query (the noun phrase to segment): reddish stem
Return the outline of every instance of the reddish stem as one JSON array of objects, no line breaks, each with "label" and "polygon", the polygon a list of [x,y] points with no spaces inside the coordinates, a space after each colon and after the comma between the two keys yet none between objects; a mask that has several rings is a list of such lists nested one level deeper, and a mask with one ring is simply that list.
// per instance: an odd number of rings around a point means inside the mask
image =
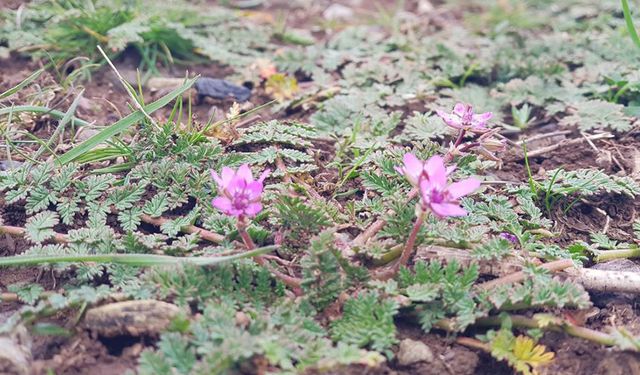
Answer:
[{"label": "reddish stem", "polygon": [[[301,288],[302,280],[285,274],[272,267],[263,256],[257,256],[253,258],[256,263],[270,271],[273,275],[282,281],[283,283],[291,288],[296,296],[302,295],[302,290]],[[239,218],[237,226],[238,232],[244,243],[248,251],[256,248],[255,244],[246,230],[246,223],[243,218]]]},{"label": "reddish stem", "polygon": [[418,233],[424,221],[425,215],[425,211],[421,211],[415,223],[411,233],[408,239],[401,255],[398,261],[394,266],[397,272],[401,266],[405,266],[413,252]]},{"label": "reddish stem", "polygon": [[466,133],[466,131],[465,129],[461,129],[459,134],[455,142],[453,147],[454,149],[458,147],[462,142]]},{"label": "reddish stem", "polygon": [[372,277],[379,280],[387,280],[392,278],[396,275],[400,268],[402,266],[406,265],[413,252],[418,233],[424,221],[426,213],[425,211],[421,211],[416,221],[399,259],[394,265],[379,272]]}]

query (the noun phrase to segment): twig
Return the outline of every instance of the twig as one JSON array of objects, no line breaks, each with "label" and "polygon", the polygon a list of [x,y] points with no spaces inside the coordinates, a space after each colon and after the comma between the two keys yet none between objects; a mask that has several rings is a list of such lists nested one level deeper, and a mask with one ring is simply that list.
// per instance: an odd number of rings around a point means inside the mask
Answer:
[{"label": "twig", "polygon": [[[521,281],[525,279],[527,275],[522,271],[521,271],[502,277],[489,281],[477,285],[476,288],[483,290],[489,290],[498,286],[508,284],[516,283]],[[573,260],[569,259],[562,259],[543,264],[538,267],[543,268],[551,272],[557,271],[572,267],[574,266]]]},{"label": "twig", "polygon": [[[224,240],[224,236],[218,234],[193,225],[189,225],[181,228],[181,232],[186,233],[198,233],[201,238],[214,243],[222,243]],[[25,228],[12,226],[0,225],[0,233],[16,236],[25,237],[26,233]],[[148,215],[143,214],[140,219],[145,222],[159,227],[168,222],[170,220],[162,217],[154,218]],[[60,233],[54,233],[53,240],[57,243],[65,243],[69,242],[67,235]]]},{"label": "twig", "polygon": [[580,134],[591,147],[596,153],[599,153],[600,151],[587,135],[583,132],[580,132]]},{"label": "twig", "polygon": [[0,302],[17,302],[19,299],[17,293],[5,292],[4,293],[0,293]]},{"label": "twig", "polygon": [[624,271],[614,271],[583,268],[579,269],[567,270],[568,273],[576,278],[576,281],[583,285],[585,289],[593,291],[627,293],[640,293],[640,274],[636,272]]},{"label": "twig", "polygon": [[[587,328],[573,325],[567,323],[563,324],[550,324],[543,328],[535,319],[520,315],[511,315],[510,318],[513,325],[517,327],[530,328],[537,328],[546,329],[559,332],[564,332],[572,336],[577,337],[608,346],[612,346],[615,345],[615,340],[608,334]],[[502,323],[502,317],[489,317],[479,319],[477,324],[483,326],[500,326]]]},{"label": "twig", "polygon": [[552,137],[560,135],[566,135],[571,133],[573,131],[567,130],[563,130],[565,131],[560,131],[536,135],[525,140],[520,140],[522,141],[515,142],[515,145],[520,146],[525,143],[529,144],[529,143],[534,141]]},{"label": "twig", "polygon": [[[269,271],[276,277],[282,281],[283,283],[291,288],[296,296],[302,296],[301,284],[302,286],[302,280],[285,274],[274,268],[269,265],[266,259],[261,256],[258,256],[253,259],[257,264],[265,268]],[[246,248],[250,251],[255,248],[255,244],[246,230],[246,223],[239,219],[237,226],[238,232],[244,243]]]},{"label": "twig", "polygon": [[[193,225],[187,225],[189,226],[182,227],[180,231],[184,233],[198,233],[200,237],[210,242],[217,243],[221,243],[224,241],[225,237],[221,235],[204,229]],[[160,227],[164,224],[170,221],[170,220],[162,217],[154,218],[146,214],[142,214],[141,219],[143,222],[150,224]]]},{"label": "twig", "polygon": [[475,349],[477,349],[490,353],[491,349],[489,345],[478,340],[473,338],[467,337],[460,337],[456,339],[456,343],[465,346]]},{"label": "twig", "polygon": [[[595,140],[608,138],[612,138],[614,136],[610,133],[602,133],[583,138],[578,138],[570,140],[563,142],[556,143],[550,146],[544,147],[531,151],[529,151],[527,156],[530,158],[540,156],[556,150],[557,148],[572,146],[581,143],[585,141],[585,139],[590,140]],[[520,159],[524,159],[524,154],[519,156]]]},{"label": "twig", "polygon": [[[26,232],[25,228],[12,226],[0,225],[0,234],[8,234],[13,236],[26,237]],[[57,243],[65,243],[69,242],[68,237],[64,234],[58,233],[54,233],[53,240]]]}]

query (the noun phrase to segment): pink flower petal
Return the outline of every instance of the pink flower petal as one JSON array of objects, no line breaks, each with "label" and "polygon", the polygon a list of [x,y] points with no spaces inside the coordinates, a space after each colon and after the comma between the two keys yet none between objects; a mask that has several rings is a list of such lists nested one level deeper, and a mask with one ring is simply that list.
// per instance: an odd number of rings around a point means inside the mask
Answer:
[{"label": "pink flower petal", "polygon": [[458,129],[460,129],[462,126],[460,118],[446,113],[439,110],[436,110],[437,115],[449,126]]},{"label": "pink flower petal", "polygon": [[457,165],[453,165],[446,167],[446,175],[448,176],[452,174],[456,169],[457,167]]},{"label": "pink flower petal", "polygon": [[458,103],[454,106],[453,113],[455,114],[459,116],[459,117],[463,117],[466,113],[468,109],[468,105],[466,105],[463,103]]},{"label": "pink flower petal", "polygon": [[262,210],[262,205],[259,203],[251,203],[244,209],[244,213],[248,216],[252,217],[254,216]]},{"label": "pink flower petal", "polygon": [[424,168],[424,162],[418,159],[415,155],[410,153],[406,153],[403,158],[404,167],[402,170],[402,172],[412,185],[417,186],[419,179],[423,172]]},{"label": "pink flower petal", "polygon": [[245,192],[247,193],[249,200],[253,201],[256,200],[260,200],[263,189],[263,184],[259,181],[254,181],[246,186],[245,188]]},{"label": "pink flower petal", "polygon": [[431,201],[431,195],[434,188],[434,187],[430,181],[430,180],[425,179],[421,179],[419,184],[419,188],[422,200],[425,203],[430,203]]},{"label": "pink flower petal", "polygon": [[493,114],[492,112],[488,112],[480,114],[475,114],[473,117],[473,121],[476,122],[478,122],[484,124],[489,120],[492,118]]},{"label": "pink flower petal", "polygon": [[212,170],[210,171],[211,173],[212,178],[216,183],[216,184],[219,189],[223,189],[223,182],[219,175],[218,175],[216,171]]},{"label": "pink flower petal", "polygon": [[228,167],[223,167],[222,169],[221,176],[222,174],[220,189],[225,189],[229,184],[232,180],[236,173],[230,168]]},{"label": "pink flower petal", "polygon": [[226,193],[231,195],[231,196],[244,192],[245,189],[247,185],[247,181],[239,177],[235,177],[230,181],[225,190]]},{"label": "pink flower petal", "polygon": [[480,180],[473,178],[467,178],[467,179],[453,183],[447,188],[448,192],[452,199],[457,199],[473,192],[479,188],[481,184]]},{"label": "pink flower petal", "polygon": [[444,188],[447,181],[447,177],[445,165],[442,157],[438,155],[434,155],[429,159],[427,160],[424,168],[428,176],[429,181],[435,186],[440,188]]},{"label": "pink flower petal", "polygon": [[212,205],[219,210],[226,214],[228,214],[232,208],[232,203],[228,198],[224,197],[217,197],[212,200]]},{"label": "pink flower petal", "polygon": [[268,177],[271,172],[271,170],[269,169],[267,169],[262,173],[257,181],[261,182],[261,183]]},{"label": "pink flower petal", "polygon": [[462,208],[456,204],[450,203],[432,203],[429,205],[435,215],[439,217],[456,217],[463,216],[467,215],[467,211]]},{"label": "pink flower petal", "polygon": [[247,164],[242,164],[238,169],[235,175],[243,180],[247,183],[253,182],[253,176],[251,170]]},{"label": "pink flower petal", "polygon": [[421,174],[423,169],[424,163],[420,160],[412,153],[406,153],[403,158],[403,161],[406,171],[412,174],[417,175]]}]

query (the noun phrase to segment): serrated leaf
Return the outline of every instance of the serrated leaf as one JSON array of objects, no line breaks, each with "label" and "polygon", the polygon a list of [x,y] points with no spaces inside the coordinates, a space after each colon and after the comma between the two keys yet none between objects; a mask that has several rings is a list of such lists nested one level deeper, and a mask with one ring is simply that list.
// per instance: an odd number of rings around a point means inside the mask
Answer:
[{"label": "serrated leaf", "polygon": [[562,118],[559,123],[564,126],[576,126],[585,131],[595,129],[600,129],[609,128],[613,130],[621,132],[629,130],[633,125],[633,121],[625,116],[622,105],[608,102],[601,100],[589,100],[584,102],[572,103],[571,115]]},{"label": "serrated leaf", "polygon": [[60,222],[57,213],[50,211],[45,211],[39,213],[34,216],[29,218],[25,226],[26,236],[29,240],[36,243],[40,243],[54,236],[55,233],[52,228]]},{"label": "serrated leaf", "polygon": [[160,217],[169,207],[169,203],[167,199],[167,194],[163,192],[153,196],[151,200],[146,202],[143,208],[143,212],[153,217]]},{"label": "serrated leaf", "polygon": [[64,224],[69,225],[73,224],[75,214],[80,211],[78,204],[79,200],[77,197],[73,196],[74,197],[62,197],[58,198],[58,202],[56,208],[61,217]]},{"label": "serrated leaf", "polygon": [[437,284],[426,283],[428,284],[414,284],[406,288],[406,293],[410,300],[416,302],[428,302],[432,301],[439,295],[440,289]]},{"label": "serrated leaf", "polygon": [[118,220],[121,226],[125,231],[132,232],[136,230],[139,225],[141,221],[142,210],[138,207],[132,207],[131,209],[120,211],[118,214]]},{"label": "serrated leaf", "polygon": [[57,198],[54,192],[50,190],[46,187],[40,184],[31,190],[29,196],[26,200],[25,206],[26,210],[29,214],[41,211],[47,208],[50,204],[55,202]]}]

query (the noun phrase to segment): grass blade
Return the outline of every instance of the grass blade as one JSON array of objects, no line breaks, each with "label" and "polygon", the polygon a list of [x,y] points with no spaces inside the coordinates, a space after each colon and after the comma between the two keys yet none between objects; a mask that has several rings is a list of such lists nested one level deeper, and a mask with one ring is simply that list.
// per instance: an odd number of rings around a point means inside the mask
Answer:
[{"label": "grass blade", "polygon": [[[59,122],[54,132],[46,143],[46,146],[44,145],[40,147],[33,158],[37,159],[43,154],[45,150],[50,150],[53,144],[59,136],[63,135],[67,124],[74,116],[77,107],[82,97],[84,90],[80,90],[80,93],[76,97],[61,120]],[[56,157],[55,153],[53,153],[52,156]]]},{"label": "grass blade", "polygon": [[44,69],[43,68],[38,70],[33,73],[28,77],[17,85],[0,94],[0,100],[1,100],[10,96],[19,91],[28,85],[40,76],[44,71]]},{"label": "grass blade", "polygon": [[[27,112],[42,114],[46,114],[50,116],[55,119],[60,120],[64,118],[65,112],[57,110],[42,106],[20,105],[22,106],[15,106],[4,108],[0,108],[0,116],[14,113]],[[72,126],[88,126],[92,124],[88,122],[72,116],[71,121]]]},{"label": "grass blade", "polygon": [[640,39],[635,28],[629,7],[628,0],[621,0],[623,11],[624,16],[627,29],[632,40],[636,45],[636,46],[640,48]]},{"label": "grass blade", "polygon": [[85,263],[89,262],[100,263],[109,263],[122,264],[134,266],[152,266],[167,265],[190,264],[204,266],[218,265],[240,259],[252,257],[264,254],[275,250],[279,246],[272,245],[233,255],[228,256],[210,257],[178,257],[162,255],[144,254],[98,254],[39,256],[23,256],[23,255],[4,257],[0,257],[0,267],[13,266],[22,266],[43,264],[64,263]]},{"label": "grass blade", "polygon": [[[144,119],[145,115],[142,111],[138,110],[121,119],[112,125],[104,129],[97,134],[67,152],[57,159],[58,165],[65,165],[91,150],[98,145],[108,140],[115,135],[119,134],[138,122]],[[174,99],[189,89],[194,84],[198,77],[192,79],[186,80],[184,84],[156,101],[144,107],[145,113],[151,113],[163,107],[168,104]]]}]

